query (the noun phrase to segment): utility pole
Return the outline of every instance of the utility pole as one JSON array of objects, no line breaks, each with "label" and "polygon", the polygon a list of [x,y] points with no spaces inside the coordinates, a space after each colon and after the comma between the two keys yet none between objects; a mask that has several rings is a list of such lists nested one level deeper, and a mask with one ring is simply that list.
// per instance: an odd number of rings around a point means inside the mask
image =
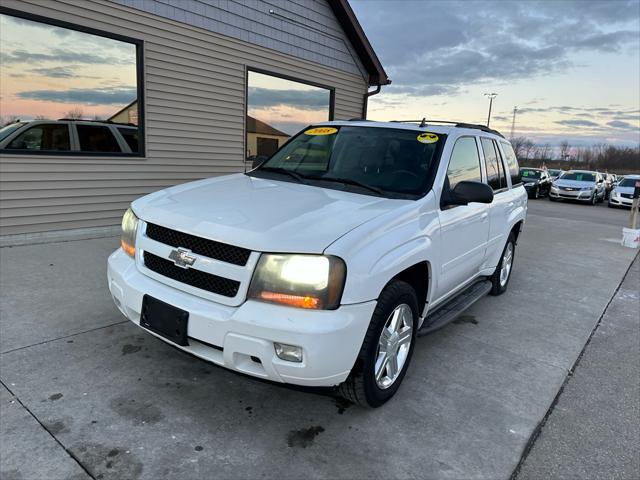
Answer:
[{"label": "utility pole", "polygon": [[495,93],[484,93],[484,96],[488,97],[490,101],[489,105],[489,109],[487,121],[487,127],[489,127],[491,115],[492,105],[493,99],[499,94]]},{"label": "utility pole", "polygon": [[513,140],[515,131],[516,114],[517,114],[518,107],[516,106],[514,106],[513,112],[513,116],[511,130],[510,139]]}]

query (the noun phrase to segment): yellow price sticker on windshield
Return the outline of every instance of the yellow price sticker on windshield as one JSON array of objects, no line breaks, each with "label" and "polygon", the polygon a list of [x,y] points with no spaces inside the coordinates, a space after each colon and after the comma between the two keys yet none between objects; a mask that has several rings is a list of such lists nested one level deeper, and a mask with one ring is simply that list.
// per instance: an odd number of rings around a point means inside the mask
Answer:
[{"label": "yellow price sticker on windshield", "polygon": [[438,137],[436,134],[430,133],[426,132],[428,133],[423,133],[417,136],[417,140],[421,143],[428,144],[434,143],[438,141]]},{"label": "yellow price sticker on windshield", "polygon": [[318,128],[313,128],[303,132],[307,135],[330,135],[334,134],[338,132],[338,128],[328,127],[316,127]]}]

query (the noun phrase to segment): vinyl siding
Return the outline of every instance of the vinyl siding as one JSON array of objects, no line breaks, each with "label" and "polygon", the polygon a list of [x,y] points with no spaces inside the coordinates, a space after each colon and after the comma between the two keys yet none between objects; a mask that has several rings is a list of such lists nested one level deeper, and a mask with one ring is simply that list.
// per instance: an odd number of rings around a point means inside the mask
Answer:
[{"label": "vinyl siding", "polygon": [[[243,170],[245,95],[245,68],[252,67],[335,87],[335,119],[360,117],[366,85],[363,75],[310,61],[106,0],[77,1],[3,0],[2,6],[138,39],[144,41],[146,148],[146,158],[0,155],[0,232],[3,236],[60,230],[99,227],[117,224],[123,211],[133,199],[164,187],[206,177],[237,172]],[[326,15],[330,10],[320,2],[313,2],[316,9]]]},{"label": "vinyl siding", "polygon": [[243,40],[290,55],[356,74],[365,72],[331,8],[325,0],[110,0],[117,3],[238,39]]}]

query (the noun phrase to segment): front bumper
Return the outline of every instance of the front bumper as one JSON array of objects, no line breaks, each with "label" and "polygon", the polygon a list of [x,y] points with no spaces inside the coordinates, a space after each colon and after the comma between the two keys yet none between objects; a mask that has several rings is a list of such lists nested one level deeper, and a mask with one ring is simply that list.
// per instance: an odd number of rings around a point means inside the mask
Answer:
[{"label": "front bumper", "polygon": [[[190,345],[185,347],[176,344],[145,329],[149,333],[178,348],[210,362],[243,373],[278,382],[310,386],[333,386],[342,383],[348,376],[356,360],[376,304],[375,301],[343,306],[334,311],[313,311],[248,300],[238,307],[226,306],[173,288],[143,274],[137,268],[134,261],[119,248],[108,258],[108,280],[110,292],[118,308],[130,320],[139,326],[143,295],[147,294],[189,312],[188,335]],[[299,346],[303,349],[303,362],[297,363],[281,360],[275,354],[273,342]]]},{"label": "front bumper", "polygon": [[629,207],[629,209],[632,205],[633,199],[617,196],[610,196],[609,199],[609,204],[616,206],[620,206]]},{"label": "front bumper", "polygon": [[549,197],[557,199],[563,199],[581,201],[591,201],[593,190],[574,190],[570,191],[557,189],[559,188],[552,187],[549,193]]}]

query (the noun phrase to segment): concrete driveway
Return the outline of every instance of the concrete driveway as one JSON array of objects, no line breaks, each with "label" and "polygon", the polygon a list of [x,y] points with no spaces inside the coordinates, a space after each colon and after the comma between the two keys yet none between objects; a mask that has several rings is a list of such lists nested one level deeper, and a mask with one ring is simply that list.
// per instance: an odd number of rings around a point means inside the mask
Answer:
[{"label": "concrete driveway", "polygon": [[527,444],[637,253],[619,246],[628,211],[531,200],[528,221],[517,248],[514,274],[506,295],[482,299],[455,323],[434,334],[420,339],[408,375],[395,398],[379,410],[365,410],[324,394],[295,390],[245,377],[205,363],[168,346],[123,319],[109,297],[105,276],[106,257],[117,245],[117,239],[110,238],[1,249],[0,374],[1,427],[0,470],[2,478],[221,478],[362,478],[505,479],[511,476]]}]

